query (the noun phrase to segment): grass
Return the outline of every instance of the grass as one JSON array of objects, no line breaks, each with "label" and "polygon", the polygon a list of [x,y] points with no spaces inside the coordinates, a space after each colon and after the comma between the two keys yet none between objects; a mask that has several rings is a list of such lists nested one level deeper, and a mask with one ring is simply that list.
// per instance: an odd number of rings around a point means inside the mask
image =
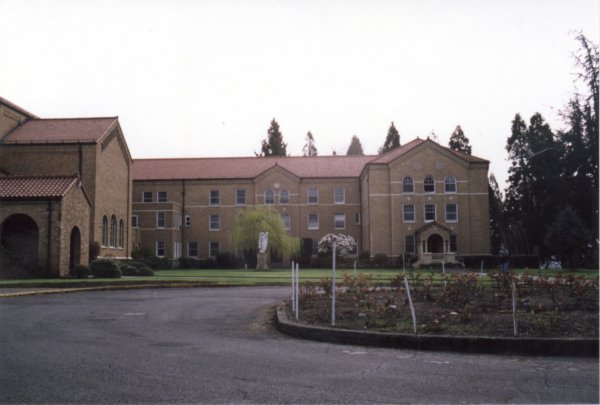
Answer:
[{"label": "grass", "polygon": [[[289,269],[262,271],[209,269],[205,270],[189,269],[174,269],[170,270],[157,270],[154,277],[124,277],[120,279],[105,279],[101,278],[79,279],[64,278],[44,279],[12,279],[0,280],[0,287],[74,287],[111,285],[144,284],[223,285],[239,285],[243,286],[264,285],[289,285],[291,281],[291,273]],[[371,283],[376,284],[387,284],[398,275],[404,272],[399,269],[359,269],[356,273],[363,273],[371,275]],[[322,278],[332,277],[331,269],[300,269],[299,276],[300,282],[320,282]],[[434,273],[434,280],[441,282],[442,269],[426,270],[415,270],[409,277],[420,274],[422,278]],[[583,276],[589,279],[598,279],[598,270],[578,270],[567,272],[578,276]],[[526,272],[532,275],[555,275],[560,273],[555,270],[521,269],[514,272]],[[341,281],[345,273],[353,275],[353,269],[337,269],[335,279]]]}]

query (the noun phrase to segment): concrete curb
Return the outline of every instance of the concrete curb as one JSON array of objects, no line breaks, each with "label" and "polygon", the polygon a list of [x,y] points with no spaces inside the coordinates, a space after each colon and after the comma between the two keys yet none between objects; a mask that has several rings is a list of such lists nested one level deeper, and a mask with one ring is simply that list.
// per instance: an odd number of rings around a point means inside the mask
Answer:
[{"label": "concrete curb", "polygon": [[568,339],[552,338],[522,338],[433,335],[422,335],[400,334],[340,329],[303,324],[291,321],[288,317],[286,304],[282,303],[277,307],[276,316],[276,328],[281,332],[297,338],[326,342],[366,346],[439,351],[451,351],[473,353],[500,354],[517,354],[549,356],[598,357],[599,342],[598,338],[572,338]]}]

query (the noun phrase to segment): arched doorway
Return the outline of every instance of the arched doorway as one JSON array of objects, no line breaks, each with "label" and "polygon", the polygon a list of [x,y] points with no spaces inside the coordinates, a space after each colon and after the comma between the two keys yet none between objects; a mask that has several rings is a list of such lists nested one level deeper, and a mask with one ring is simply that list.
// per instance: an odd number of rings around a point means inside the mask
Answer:
[{"label": "arched doorway", "polygon": [[443,241],[442,237],[438,234],[433,234],[428,237],[427,242],[427,252],[430,253],[442,253],[444,252],[443,245]]},{"label": "arched doorway", "polygon": [[38,254],[39,230],[35,221],[27,215],[23,214],[15,214],[8,217],[1,225],[0,244],[2,248],[2,273],[9,276],[31,276],[38,266]]},{"label": "arched doorway", "polygon": [[81,262],[81,235],[78,227],[75,226],[71,231],[70,242],[69,268],[70,271]]}]

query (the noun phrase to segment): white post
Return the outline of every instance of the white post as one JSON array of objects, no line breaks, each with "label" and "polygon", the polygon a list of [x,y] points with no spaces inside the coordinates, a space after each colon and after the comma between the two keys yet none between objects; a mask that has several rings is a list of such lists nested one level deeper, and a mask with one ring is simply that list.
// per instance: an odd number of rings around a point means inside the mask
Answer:
[{"label": "white post", "polygon": [[298,320],[299,314],[299,263],[296,263],[296,280],[295,284],[296,288],[295,296],[296,300],[295,305],[295,310],[296,320]]},{"label": "white post", "polygon": [[335,327],[335,312],[336,280],[336,251],[337,245],[335,241],[332,244],[332,312],[331,325]]},{"label": "white post", "polygon": [[484,261],[482,260],[481,263],[480,272],[483,276],[483,269]]},{"label": "white post", "polygon": [[356,277],[357,267],[357,262],[358,261],[354,260],[354,277]]},{"label": "white post", "polygon": [[291,263],[291,277],[292,297],[292,312],[295,313],[295,295],[296,291],[295,286],[295,273],[294,275],[295,268],[295,264],[293,260]]},{"label": "white post", "polygon": [[518,329],[516,313],[516,285],[514,280],[512,283],[512,299],[513,319],[513,333],[515,337],[518,336]]},{"label": "white post", "polygon": [[414,308],[410,292],[410,289],[407,278],[405,275],[404,278],[405,286],[409,302],[411,313],[413,324],[413,330],[416,335],[417,331],[416,317]]},{"label": "white post", "polygon": [[444,285],[446,288],[447,284],[446,279],[445,264],[443,259],[442,262],[442,267],[444,278]]}]

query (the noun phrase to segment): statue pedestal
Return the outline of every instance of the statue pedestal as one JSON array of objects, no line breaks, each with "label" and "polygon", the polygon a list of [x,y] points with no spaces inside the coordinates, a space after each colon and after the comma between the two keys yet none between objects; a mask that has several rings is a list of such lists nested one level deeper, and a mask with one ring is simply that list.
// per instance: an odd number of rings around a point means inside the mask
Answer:
[{"label": "statue pedestal", "polygon": [[257,253],[257,263],[256,270],[269,270],[267,260],[267,254],[266,252],[262,253],[258,252],[260,253]]}]

